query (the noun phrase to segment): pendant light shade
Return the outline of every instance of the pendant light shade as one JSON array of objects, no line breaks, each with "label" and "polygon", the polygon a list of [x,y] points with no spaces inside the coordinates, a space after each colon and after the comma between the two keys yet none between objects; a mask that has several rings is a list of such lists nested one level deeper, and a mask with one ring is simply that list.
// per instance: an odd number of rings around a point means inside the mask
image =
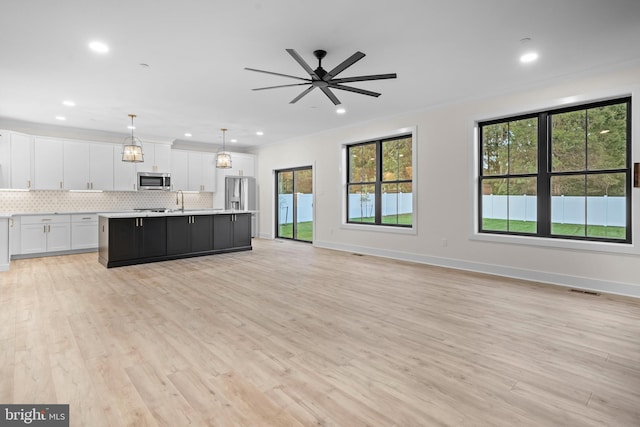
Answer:
[{"label": "pendant light shade", "polygon": [[140,162],[144,162],[142,145],[142,141],[137,137],[134,136],[134,128],[133,121],[136,115],[132,114],[127,115],[131,118],[131,136],[126,137],[123,143],[122,154],[122,162],[132,162],[136,163]]},{"label": "pendant light shade", "polygon": [[222,128],[223,136],[223,144],[222,151],[217,153],[216,158],[216,168],[224,169],[228,169],[232,167],[232,162],[230,153],[226,152],[225,147],[225,134],[227,130],[226,128]]}]

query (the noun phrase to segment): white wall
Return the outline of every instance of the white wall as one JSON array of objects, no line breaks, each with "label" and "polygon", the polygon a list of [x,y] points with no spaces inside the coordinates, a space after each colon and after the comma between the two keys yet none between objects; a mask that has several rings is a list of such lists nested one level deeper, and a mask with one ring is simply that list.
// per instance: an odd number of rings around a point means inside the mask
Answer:
[{"label": "white wall", "polygon": [[[483,238],[474,234],[475,214],[474,201],[476,173],[474,127],[476,121],[621,95],[634,94],[633,135],[633,161],[639,162],[640,118],[637,105],[640,101],[640,67],[581,78],[575,76],[555,85],[437,108],[398,116],[330,131],[262,148],[258,153],[261,216],[260,223],[261,237],[272,238],[274,229],[274,169],[312,165],[314,169],[315,201],[315,227],[314,244],[318,246],[371,254],[547,282],[568,286],[636,296],[640,297],[640,252],[637,243],[622,253],[615,251],[619,245],[536,240],[535,244],[527,244],[532,239],[504,238]],[[366,140],[409,126],[417,126],[417,164],[413,178],[418,183],[416,233],[405,234],[357,229],[343,226],[343,197],[342,144]],[[639,189],[633,189],[634,241],[640,240]]]}]

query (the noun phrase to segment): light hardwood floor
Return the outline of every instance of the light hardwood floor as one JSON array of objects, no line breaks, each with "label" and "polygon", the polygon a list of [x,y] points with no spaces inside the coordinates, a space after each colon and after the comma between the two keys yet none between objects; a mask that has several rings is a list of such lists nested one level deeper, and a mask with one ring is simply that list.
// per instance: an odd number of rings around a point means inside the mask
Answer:
[{"label": "light hardwood floor", "polygon": [[629,298],[578,294],[563,288],[315,248],[308,244],[255,239],[253,251],[110,269],[98,264],[96,253],[15,261],[8,272],[0,273],[0,403],[70,403],[71,426],[516,426],[640,426],[640,301]]}]

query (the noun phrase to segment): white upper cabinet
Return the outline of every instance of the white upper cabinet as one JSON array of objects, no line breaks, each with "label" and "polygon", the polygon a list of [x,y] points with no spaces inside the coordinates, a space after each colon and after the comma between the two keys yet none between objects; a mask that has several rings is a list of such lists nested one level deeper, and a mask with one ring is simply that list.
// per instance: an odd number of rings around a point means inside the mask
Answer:
[{"label": "white upper cabinet", "polygon": [[112,154],[113,162],[113,189],[116,191],[137,191],[137,186],[136,163],[126,162],[122,161],[122,145],[114,145]]},{"label": "white upper cabinet", "polygon": [[34,182],[33,188],[37,190],[58,190],[63,189],[63,141],[58,139],[35,137],[34,142]]},{"label": "white upper cabinet", "polygon": [[189,152],[188,155],[188,167],[189,165],[188,176],[189,177],[188,186],[190,191],[202,191],[202,174],[203,170],[202,163],[202,153],[198,152]]},{"label": "white upper cabinet", "polygon": [[143,148],[144,162],[135,164],[138,172],[150,172],[169,173],[171,169],[171,147],[169,144],[157,143],[143,142]]},{"label": "white upper cabinet", "polygon": [[84,141],[70,141],[68,140],[64,142],[64,188],[71,190],[103,190],[108,191],[114,189],[113,144],[92,143]]},{"label": "white upper cabinet", "polygon": [[182,190],[188,190],[188,180],[189,176],[188,167],[188,152],[180,150],[171,150],[171,186],[173,191]]},{"label": "white upper cabinet", "polygon": [[32,170],[31,163],[33,147],[33,137],[28,135],[21,134],[0,130],[0,188],[27,189],[32,188]]},{"label": "white upper cabinet", "polygon": [[189,151],[179,150],[171,150],[171,169],[172,191],[182,190],[210,192],[215,192],[216,175],[215,166],[215,154],[206,152]]},{"label": "white upper cabinet", "polygon": [[89,160],[90,166],[90,187],[94,190],[103,190],[107,191],[114,190],[114,162],[113,153],[114,147],[112,144],[92,143],[90,147],[90,156]]},{"label": "white upper cabinet", "polygon": [[217,174],[216,169],[216,155],[213,153],[202,153],[202,191],[209,192],[216,192],[216,178]]},{"label": "white upper cabinet", "polygon": [[64,163],[63,167],[64,189],[79,190],[90,189],[90,166],[89,162],[90,152],[90,144],[83,141],[64,141]]},{"label": "white upper cabinet", "polygon": [[11,161],[10,138],[10,134],[6,131],[0,130],[0,189],[6,189],[11,188]]}]

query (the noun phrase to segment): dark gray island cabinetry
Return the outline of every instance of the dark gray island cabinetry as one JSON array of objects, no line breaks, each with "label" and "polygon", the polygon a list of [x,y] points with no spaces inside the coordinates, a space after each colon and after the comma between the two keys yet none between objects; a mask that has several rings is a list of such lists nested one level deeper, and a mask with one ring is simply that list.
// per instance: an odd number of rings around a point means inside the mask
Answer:
[{"label": "dark gray island cabinetry", "polygon": [[109,268],[114,267],[229,252],[251,250],[251,212],[216,212],[206,211],[188,212],[176,211],[178,212],[156,213],[107,214],[99,216],[99,262]]}]

